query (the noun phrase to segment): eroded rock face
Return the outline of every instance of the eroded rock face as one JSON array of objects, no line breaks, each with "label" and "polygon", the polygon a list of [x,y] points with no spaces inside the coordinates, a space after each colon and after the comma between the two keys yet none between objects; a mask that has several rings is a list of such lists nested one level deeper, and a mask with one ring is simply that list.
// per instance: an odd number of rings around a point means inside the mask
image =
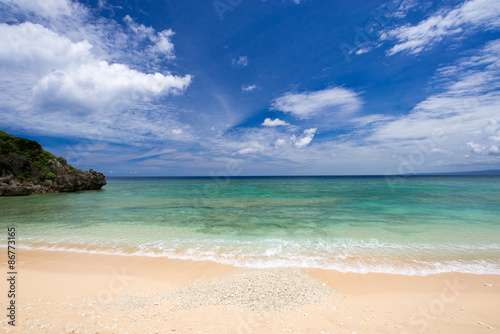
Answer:
[{"label": "eroded rock face", "polygon": [[0,196],[21,196],[51,192],[72,192],[84,190],[99,190],[107,183],[104,175],[91,169],[88,171],[74,168],[63,160],[62,163],[54,159],[50,161],[50,170],[57,176],[52,180],[23,181],[15,180],[13,176],[0,177]]}]

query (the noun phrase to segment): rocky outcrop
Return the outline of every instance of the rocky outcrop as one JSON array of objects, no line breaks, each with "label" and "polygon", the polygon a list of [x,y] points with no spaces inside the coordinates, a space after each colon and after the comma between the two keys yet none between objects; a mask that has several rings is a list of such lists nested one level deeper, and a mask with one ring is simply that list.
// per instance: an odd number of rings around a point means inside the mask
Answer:
[{"label": "rocky outcrop", "polygon": [[56,160],[50,160],[50,170],[57,176],[52,180],[23,180],[21,181],[16,179],[11,175],[0,178],[0,196],[24,196],[32,194],[38,194],[54,192],[72,192],[84,190],[99,190],[107,183],[104,175],[91,169],[88,171],[74,168],[70,165],[65,165]]},{"label": "rocky outcrop", "polygon": [[44,150],[37,142],[22,138],[12,136],[0,130],[0,196],[21,196],[51,192],[71,192],[83,190],[100,190],[106,183],[105,176],[101,173],[92,170],[84,171],[67,164],[66,160],[60,157],[58,158],[51,153]]}]

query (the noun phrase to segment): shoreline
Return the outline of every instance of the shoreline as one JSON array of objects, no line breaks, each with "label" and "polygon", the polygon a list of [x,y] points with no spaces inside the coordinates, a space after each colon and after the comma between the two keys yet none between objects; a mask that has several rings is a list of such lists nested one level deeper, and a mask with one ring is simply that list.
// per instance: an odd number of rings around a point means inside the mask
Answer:
[{"label": "shoreline", "polygon": [[[325,259],[327,264],[319,264],[314,262],[295,260],[295,263],[288,260],[270,258],[266,259],[236,258],[228,258],[220,254],[213,253],[208,255],[203,253],[196,256],[188,252],[179,250],[178,252],[172,251],[167,252],[155,250],[146,251],[130,248],[117,250],[113,248],[106,249],[102,246],[49,245],[45,246],[22,246],[17,249],[32,252],[56,252],[95,255],[114,256],[134,258],[154,258],[158,259],[203,262],[209,262],[242,269],[267,269],[279,267],[309,270],[307,269],[334,271],[346,274],[382,274],[426,277],[424,276],[452,273],[478,275],[500,275],[499,269],[491,267],[493,259],[474,260],[468,263],[455,264],[456,260],[450,260],[436,264],[428,260],[426,267],[420,258],[419,266],[415,265],[416,259],[409,257],[395,256],[391,257],[383,256],[359,256],[349,259]],[[7,247],[6,243],[0,246]]]},{"label": "shoreline", "polygon": [[[5,315],[0,315],[1,325],[7,332],[40,333],[168,333],[175,329],[175,333],[274,333],[278,332],[319,333],[353,333],[424,333],[428,332],[459,333],[491,332],[500,329],[500,321],[495,310],[500,309],[500,275],[487,275],[448,273],[419,276],[370,273],[366,274],[344,273],[331,270],[290,268],[278,269],[248,269],[210,262],[147,257],[92,254],[58,251],[20,250],[17,255],[18,285],[16,332],[7,326]],[[225,294],[248,286],[256,291],[241,298]],[[313,292],[321,290],[322,299],[311,299]],[[184,308],[178,308],[183,302],[180,298],[193,303]],[[3,280],[0,289],[7,291],[7,282]],[[271,304],[275,310],[256,307]],[[6,294],[2,294],[2,306],[7,300]],[[6,262],[0,266],[7,273]],[[302,292],[304,298],[295,298]]]}]

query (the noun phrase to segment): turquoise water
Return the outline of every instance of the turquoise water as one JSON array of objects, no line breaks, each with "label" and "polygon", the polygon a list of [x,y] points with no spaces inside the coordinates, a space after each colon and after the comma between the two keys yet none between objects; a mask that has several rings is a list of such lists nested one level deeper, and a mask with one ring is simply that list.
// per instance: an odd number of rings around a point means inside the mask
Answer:
[{"label": "turquoise water", "polygon": [[419,177],[399,179],[395,182],[380,178],[285,177],[281,178],[232,178],[227,180],[206,178],[134,178],[110,179],[102,191],[38,195],[26,197],[0,197],[1,228],[5,231],[8,226],[16,226],[19,246],[28,249],[42,249],[152,256],[211,261],[247,267],[266,267],[289,266],[335,269],[345,272],[379,272],[423,275],[438,272],[500,273],[500,177]]}]

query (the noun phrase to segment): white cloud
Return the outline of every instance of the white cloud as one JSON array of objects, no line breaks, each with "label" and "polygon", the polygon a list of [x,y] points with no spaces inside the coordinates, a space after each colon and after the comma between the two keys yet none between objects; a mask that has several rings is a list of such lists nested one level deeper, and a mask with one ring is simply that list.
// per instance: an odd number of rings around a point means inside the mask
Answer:
[{"label": "white cloud", "polygon": [[249,85],[248,86],[244,86],[243,85],[242,90],[245,91],[249,92],[254,90],[258,87],[255,85]]},{"label": "white cloud", "polygon": [[370,52],[373,48],[371,47],[364,47],[366,48],[361,48],[356,51],[355,54],[358,55],[359,55]]},{"label": "white cloud", "polygon": [[494,145],[493,145],[489,147],[487,152],[489,153],[487,154],[494,155],[500,155],[500,150],[498,146]]},{"label": "white cloud", "polygon": [[147,74],[131,69],[122,64],[109,64],[105,61],[95,61],[72,68],[54,71],[40,79],[34,87],[34,101],[49,108],[62,106],[68,110],[72,108],[92,110],[100,110],[104,107],[110,107],[113,102],[132,102],[142,99],[147,99],[156,96],[181,93],[191,82],[191,76],[179,77],[168,74],[164,75],[159,73]]},{"label": "white cloud", "polygon": [[97,60],[91,52],[92,46],[86,41],[74,43],[66,37],[61,36],[38,24],[24,23],[20,25],[12,25],[0,24],[0,66],[11,72],[16,70],[16,66],[23,69],[32,69],[40,74],[38,81],[33,86],[33,94],[32,101],[43,109],[51,110],[62,107],[68,110],[100,110],[104,107],[109,107],[112,102],[132,102],[139,99],[148,99],[152,97],[171,94],[178,94],[187,88],[191,81],[191,76],[180,77],[169,74],[147,74],[134,70],[123,64],[110,64],[103,60]]},{"label": "white cloud", "polygon": [[174,32],[170,29],[157,32],[153,28],[136,23],[129,15],[123,19],[125,26],[115,20],[102,17],[95,17],[94,12],[76,1],[66,0],[21,0],[17,1],[7,0],[0,0],[3,6],[0,18],[7,22],[26,22],[37,23],[54,32],[69,39],[74,42],[87,41],[93,48],[92,54],[111,63],[124,63],[137,70],[150,72],[162,70],[164,63],[170,61],[175,58],[173,40]]},{"label": "white cloud", "polygon": [[454,9],[447,11],[439,11],[418,24],[413,26],[408,25],[395,28],[385,31],[381,35],[381,39],[395,40],[398,43],[392,47],[388,52],[389,56],[401,52],[406,52],[412,54],[417,54],[439,42],[444,38],[448,36],[465,33],[472,28],[493,29],[500,27],[500,2],[496,0],[471,0],[463,3]]},{"label": "white cloud", "polygon": [[10,71],[13,67],[17,70],[22,69],[26,69],[40,73],[46,73],[52,69],[64,67],[81,63],[88,62],[92,57],[91,51],[93,47],[85,40],[74,43],[67,37],[61,36],[51,30],[46,28],[39,24],[35,24],[27,22],[17,25],[0,24],[0,65],[2,68]]},{"label": "white cloud", "polygon": [[[408,12],[417,8],[421,6],[425,6],[426,7],[429,5],[424,2],[416,0],[401,0],[398,7],[391,10],[387,14],[393,17],[398,18],[405,18],[408,14]],[[391,6],[398,5],[396,4],[400,1],[394,1],[386,4],[387,5]]]},{"label": "white cloud", "polygon": [[317,128],[310,128],[312,129],[307,129],[303,131],[303,133],[301,137],[297,138],[294,136],[292,136],[292,140],[297,148],[301,148],[305,147],[310,144],[317,130]]},{"label": "white cloud", "polygon": [[[307,130],[292,136],[285,136],[279,127],[250,128],[223,136],[216,141],[208,141],[206,147],[216,147],[221,151],[251,155],[256,167],[271,170],[271,165],[289,169],[290,173],[347,174],[367,173],[376,174],[389,174],[497,168],[500,145],[500,121],[498,114],[500,95],[497,79],[500,75],[500,40],[490,42],[478,49],[469,51],[467,56],[438,70],[430,83],[437,85],[428,89],[439,92],[426,97],[406,115],[390,116],[379,114],[351,115],[346,124],[354,127],[353,131],[336,136],[330,136],[311,145],[318,130],[332,114],[327,112],[328,117],[319,117],[325,110],[313,108],[312,116],[301,120],[301,126]],[[311,104],[318,106],[313,92],[300,94],[290,94],[291,99],[285,94],[279,102],[275,99],[275,104],[292,111],[307,109]],[[353,105],[361,105],[361,99],[354,93]],[[473,152],[467,143],[473,143],[477,153]],[[370,161],[369,166],[360,164],[360,161]],[[338,108],[333,108],[334,114]]]},{"label": "white cloud", "polygon": [[236,67],[244,67],[248,66],[249,63],[248,58],[247,56],[240,56],[236,59],[233,59],[232,61],[232,65]]},{"label": "white cloud", "polygon": [[174,51],[174,46],[172,42],[170,41],[170,37],[174,35],[174,32],[170,29],[169,29],[158,33],[155,46],[154,45],[154,49],[161,53],[165,54],[168,58],[175,58]]},{"label": "white cloud", "polygon": [[488,125],[484,128],[485,135],[486,134],[491,141],[496,142],[500,142],[500,122],[495,119],[491,119],[488,121]]},{"label": "white cloud", "polygon": [[280,138],[276,140],[274,145],[277,146],[275,147],[281,146],[285,144],[285,140],[281,138]]},{"label": "white cloud", "polygon": [[385,122],[389,121],[393,119],[393,117],[379,114],[371,114],[369,115],[363,116],[352,119],[351,122],[360,127],[365,127],[369,125],[373,125],[378,123]]},{"label": "white cloud", "polygon": [[[310,144],[317,132],[316,126],[309,127],[300,135],[285,137],[279,129],[265,126],[259,131],[252,129],[243,134],[232,137],[235,151],[253,152],[253,159],[261,165],[269,166],[270,162],[293,167],[297,173],[307,167],[307,173],[340,174],[354,174],[358,173],[389,174],[497,168],[498,164],[500,131],[500,120],[498,116],[498,107],[500,103],[500,95],[495,78],[500,77],[500,50],[497,46],[500,41],[493,41],[476,50],[471,50],[468,57],[460,59],[436,72],[436,76],[432,82],[436,84],[441,92],[429,96],[416,105],[408,114],[397,117],[375,114],[352,118],[350,122],[356,126],[355,131]],[[370,166],[362,165],[359,161],[370,161]]]},{"label": "white cloud", "polygon": [[483,152],[484,148],[480,145],[476,143],[472,142],[468,142],[467,145],[468,148],[473,152],[479,154]]},{"label": "white cloud", "polygon": [[124,19],[128,26],[136,35],[135,37],[140,41],[146,40],[152,43],[147,49],[148,52],[151,52],[157,55],[160,55],[168,59],[172,59],[175,58],[174,50],[174,46],[171,41],[171,37],[175,34],[171,29],[164,30],[158,33],[151,27],[147,27],[141,24],[137,24],[131,17],[127,15]]},{"label": "white cloud", "polygon": [[327,112],[340,112],[346,114],[354,113],[360,109],[362,102],[357,93],[345,88],[335,87],[319,91],[294,94],[295,93],[288,93],[274,100],[272,106],[274,109],[291,114],[301,119],[306,119]]},{"label": "white cloud", "polygon": [[266,148],[260,143],[256,142],[252,142],[244,145],[249,145],[239,150],[238,151],[237,153],[241,155],[255,154],[260,152],[264,150]]},{"label": "white cloud", "polygon": [[48,19],[57,19],[63,16],[68,16],[78,14],[82,14],[86,11],[77,3],[65,0],[0,0],[6,10],[17,14],[32,15],[36,15]]},{"label": "white cloud", "polygon": [[[370,135],[362,142],[386,149],[394,156],[400,159],[400,168],[391,172],[416,172],[430,166],[456,166],[464,163],[463,157],[467,156],[467,164],[494,164],[498,146],[495,139],[500,133],[498,125],[498,107],[500,103],[500,96],[497,79],[500,75],[500,40],[490,42],[470,56],[458,60],[454,65],[445,67],[438,71],[435,80],[441,88],[445,88],[444,92],[432,95],[416,105],[410,113],[395,119],[384,121],[374,126]],[[445,158],[437,159],[444,154]]]},{"label": "white cloud", "polygon": [[[1,125],[15,125],[27,131],[48,135],[68,137],[79,137],[91,141],[125,142],[135,144],[167,140],[194,140],[195,136],[189,126],[180,123],[174,115],[174,109],[164,100],[161,107],[154,104],[156,99],[183,93],[191,83],[192,77],[188,75],[174,75],[167,71],[164,66],[155,66],[165,59],[174,58],[174,48],[170,38],[174,35],[171,30],[156,32],[153,28],[134,23],[129,17],[126,28],[112,20],[103,18],[95,19],[84,6],[67,0],[48,0],[12,1],[0,0],[5,6],[5,14],[27,21],[20,24],[0,24],[0,74]],[[148,69],[136,64],[145,64],[153,66]],[[156,67],[162,71],[151,70]]]},{"label": "white cloud", "polygon": [[269,119],[271,118],[266,118],[262,124],[260,125],[271,127],[281,126],[285,126],[290,125],[284,121],[277,118],[273,120]]},{"label": "white cloud", "polygon": [[468,141],[467,146],[471,151],[473,153],[480,155],[491,155],[495,156],[496,155],[500,155],[500,150],[497,145],[494,145],[484,146],[474,142],[469,142]]}]

